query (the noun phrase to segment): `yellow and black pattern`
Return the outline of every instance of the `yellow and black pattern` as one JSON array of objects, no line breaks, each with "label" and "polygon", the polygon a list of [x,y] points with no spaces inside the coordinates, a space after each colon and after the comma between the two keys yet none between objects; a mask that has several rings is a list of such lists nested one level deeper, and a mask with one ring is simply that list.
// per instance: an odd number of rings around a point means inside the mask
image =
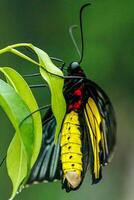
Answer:
[{"label": "yellow and black pattern", "polygon": [[82,154],[81,149],[82,145],[81,138],[80,125],[78,115],[78,113],[74,111],[72,111],[66,115],[61,132],[61,144],[60,142],[61,150],[61,159],[63,175],[63,179],[65,179],[65,177],[66,173],[70,171],[75,171],[81,178],[82,169],[83,171],[82,162]]},{"label": "yellow and black pattern", "polygon": [[[56,126],[58,122],[54,116],[52,107],[46,112],[42,120],[43,131],[42,136],[42,144],[38,158],[35,164],[31,170],[27,184],[50,181],[61,180],[62,188],[67,192],[78,189],[82,183],[89,165],[90,172],[92,177],[92,183],[98,183],[102,177],[102,166],[105,166],[111,158],[116,142],[116,120],[114,110],[111,102],[109,98],[102,88],[93,81],[87,78],[86,75],[80,65],[82,63],[84,46],[83,40],[82,21],[82,10],[90,3],[87,3],[80,8],[80,23],[82,47],[81,57],[79,61],[71,62],[65,70],[67,70],[66,76],[61,78],[65,78],[65,82],[63,92],[66,102],[67,111],[59,133],[58,139],[56,143],[54,142]],[[59,68],[64,69],[65,62],[59,59],[54,59],[64,64]],[[59,107],[56,109],[61,109],[59,101]],[[71,31],[73,30],[71,26]]]},{"label": "yellow and black pattern", "polygon": [[93,159],[94,157],[93,166],[93,173],[96,180],[100,178],[101,163],[100,162],[100,142],[103,140],[100,128],[101,121],[101,117],[98,109],[93,99],[91,98],[89,98],[87,103],[86,104],[86,108],[85,106],[84,112],[86,120],[86,121],[89,131],[91,142],[93,153]]},{"label": "yellow and black pattern", "polygon": [[[102,176],[102,166],[106,165],[111,157],[115,145],[116,139],[116,122],[113,108],[111,103],[108,97],[101,88],[94,83],[88,80],[85,84],[86,88],[85,90],[85,94],[82,106],[79,102],[80,98],[75,98],[82,94],[80,91],[81,88],[75,88],[75,95],[73,90],[69,93],[73,94],[74,100],[72,104],[68,104],[68,110],[65,116],[59,137],[57,142],[55,145],[54,141],[56,122],[51,110],[48,110],[43,119],[43,131],[42,146],[37,160],[32,170],[28,180],[26,184],[31,184],[35,182],[49,181],[53,181],[57,179],[62,181],[62,188],[68,192],[79,188],[82,183],[87,170],[89,165],[92,178],[92,183],[97,183],[101,180]],[[69,110],[70,105],[76,106],[80,105],[80,109]],[[69,99],[66,97],[67,101]],[[70,94],[69,97],[70,100]]]}]

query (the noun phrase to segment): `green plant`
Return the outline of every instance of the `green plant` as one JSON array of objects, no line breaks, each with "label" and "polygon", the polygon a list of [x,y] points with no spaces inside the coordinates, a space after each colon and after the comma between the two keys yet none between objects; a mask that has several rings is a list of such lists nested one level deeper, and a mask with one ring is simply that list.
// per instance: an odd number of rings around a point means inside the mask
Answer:
[{"label": "green plant", "polygon": [[[26,82],[20,74],[10,67],[1,67],[0,72],[2,72],[6,78],[7,82],[0,80],[0,105],[6,113],[8,117],[12,123],[15,129],[15,134],[8,149],[7,154],[6,160],[8,173],[11,179],[13,186],[13,190],[12,194],[11,199],[13,199],[20,186],[23,186],[29,175],[30,171],[34,164],[36,160],[40,150],[42,138],[42,125],[40,113],[36,111],[40,110],[30,88]],[[51,93],[51,107],[57,123],[55,134],[55,142],[57,141],[58,135],[66,110],[66,106],[63,94],[63,86],[64,82],[63,75],[62,71],[54,65],[49,57],[45,52],[31,44],[23,43],[8,46],[0,50],[0,54],[10,52],[17,55],[35,64],[39,69],[40,73],[43,78],[47,83],[50,89]],[[38,57],[39,63],[16,49],[19,47],[26,47],[30,48],[35,52]],[[58,106],[60,100],[60,110]]]}]

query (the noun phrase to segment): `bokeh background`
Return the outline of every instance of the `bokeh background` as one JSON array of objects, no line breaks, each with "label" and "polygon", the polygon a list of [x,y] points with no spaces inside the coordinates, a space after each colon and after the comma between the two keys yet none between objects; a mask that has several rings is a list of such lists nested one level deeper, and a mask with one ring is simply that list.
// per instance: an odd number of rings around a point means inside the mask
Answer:
[{"label": "bokeh background", "polygon": [[[83,19],[85,48],[84,57],[82,66],[89,78],[96,81],[107,93],[110,97],[113,103],[116,112],[118,129],[117,132],[117,144],[113,160],[110,165],[103,169],[103,179],[98,185],[91,185],[91,177],[88,171],[84,182],[79,190],[68,194],[62,190],[60,182],[53,183],[34,185],[27,189],[23,190],[20,194],[16,196],[15,200],[43,200],[47,199],[52,200],[56,199],[63,200],[115,200],[133,200],[134,198],[134,119],[134,68],[133,64],[134,58],[133,54],[134,52],[134,0],[94,0],[91,7],[88,7],[85,11]],[[82,0],[60,0],[56,1],[52,0],[38,0],[34,1],[28,0],[0,0],[0,49],[10,44],[24,42],[29,42],[45,50],[49,55],[63,59],[68,64],[73,61],[79,59],[76,51],[69,36],[68,31],[69,26],[73,24],[79,24],[79,8],[88,1]],[[0,110],[0,161],[5,154],[14,132],[12,126],[2,110]],[[37,67],[22,59],[10,54],[0,55],[0,66],[11,66],[18,70],[21,74],[25,74],[37,71]],[[0,200],[5,200],[9,199],[12,187],[6,171],[5,163],[0,169]],[[44,89],[34,89],[34,93],[40,105],[47,104],[50,100],[48,91]],[[80,33],[79,28],[75,30],[75,36],[79,46],[81,47]],[[26,80],[30,83],[42,83],[41,78],[33,78]]]}]

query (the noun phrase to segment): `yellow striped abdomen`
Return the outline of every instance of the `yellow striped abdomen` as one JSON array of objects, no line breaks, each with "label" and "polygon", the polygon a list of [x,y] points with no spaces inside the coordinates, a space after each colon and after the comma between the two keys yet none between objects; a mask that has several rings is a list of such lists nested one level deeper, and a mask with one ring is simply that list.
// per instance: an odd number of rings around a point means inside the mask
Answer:
[{"label": "yellow striped abdomen", "polygon": [[80,125],[78,117],[78,113],[74,111],[71,111],[71,112],[67,114],[65,119],[63,125],[61,133],[61,159],[63,174],[65,180],[66,178],[70,186],[71,187],[75,188],[76,187],[80,184],[81,180],[82,166],[82,156],[81,147],[82,145],[81,140]]}]

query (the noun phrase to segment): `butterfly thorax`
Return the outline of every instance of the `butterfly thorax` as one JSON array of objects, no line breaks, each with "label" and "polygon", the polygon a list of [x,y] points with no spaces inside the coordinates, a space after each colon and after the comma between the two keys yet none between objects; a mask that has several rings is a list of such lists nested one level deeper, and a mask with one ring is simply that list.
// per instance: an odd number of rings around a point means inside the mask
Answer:
[{"label": "butterfly thorax", "polygon": [[72,62],[74,63],[71,63],[68,69],[68,76],[80,77],[82,78],[71,78],[68,80],[66,80],[67,88],[69,88],[69,90],[65,98],[66,98],[67,107],[67,111],[69,112],[73,110],[75,110],[79,111],[83,108],[84,100],[84,88],[85,90],[84,81],[85,75],[83,71],[77,62]]}]

